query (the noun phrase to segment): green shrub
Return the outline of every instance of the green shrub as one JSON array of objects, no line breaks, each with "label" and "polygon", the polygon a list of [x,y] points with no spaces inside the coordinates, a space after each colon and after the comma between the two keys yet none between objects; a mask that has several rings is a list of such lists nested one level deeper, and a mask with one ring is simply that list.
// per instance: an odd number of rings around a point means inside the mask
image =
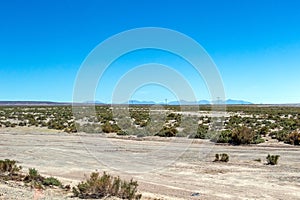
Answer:
[{"label": "green shrub", "polygon": [[204,124],[199,124],[197,130],[196,134],[193,134],[188,137],[190,138],[205,139],[207,139],[208,131],[208,126],[202,125]]},{"label": "green shrub", "polygon": [[35,168],[29,168],[28,173],[28,175],[26,175],[23,181],[26,183],[28,183],[32,188],[43,189],[44,189],[43,184],[43,182],[45,178],[41,176]]},{"label": "green shrub", "polygon": [[93,172],[90,176],[90,178],[85,181],[78,184],[77,187],[73,187],[73,194],[75,197],[84,198],[84,199],[89,198],[102,198],[106,196],[114,196],[118,197],[122,199],[127,199],[131,200],[135,199],[139,199],[141,198],[141,194],[136,194],[138,185],[137,182],[132,180],[132,179],[128,182],[124,180],[121,180],[120,177],[114,177],[104,172],[102,176],[100,176],[98,172]]},{"label": "green shrub", "polygon": [[48,177],[43,180],[43,185],[48,186],[62,186],[62,183],[57,179],[53,177]]},{"label": "green shrub", "polygon": [[219,133],[221,134],[217,134],[213,135],[212,139],[211,140],[211,141],[219,143],[231,143],[232,137],[231,139],[232,135],[232,134],[230,130],[224,130]]},{"label": "green shrub", "polygon": [[27,175],[23,175],[20,171],[22,167],[16,165],[17,161],[13,160],[6,159],[4,160],[0,160],[0,179],[3,180],[7,180],[24,181],[27,186],[28,183],[31,187],[35,188],[44,189],[44,186],[59,186],[63,187],[63,186],[59,180],[53,177],[48,177],[46,178],[40,175],[38,171],[34,168],[29,168],[28,173]]},{"label": "green shrub", "polygon": [[256,133],[250,128],[244,126],[242,127],[237,127],[232,130],[222,130],[218,135],[218,132],[212,135],[211,140],[211,141],[219,143],[228,143],[237,145],[244,144],[256,144],[264,142],[264,140],[261,136],[260,134]]},{"label": "green shrub", "polygon": [[265,142],[265,141],[261,136],[260,134],[256,134],[254,137],[252,142],[250,143],[253,144],[257,144]]},{"label": "green shrub", "polygon": [[269,155],[265,158],[267,159],[267,164],[270,165],[277,165],[279,157],[281,156],[277,155],[273,155],[267,154]]},{"label": "green shrub", "polygon": [[53,177],[45,177],[40,175],[38,171],[34,168],[29,168],[28,174],[27,174],[23,180],[23,181],[31,186],[31,187],[40,189],[44,189],[44,186],[56,186],[63,187],[62,183],[57,179]]},{"label": "green shrub", "polygon": [[35,180],[36,179],[40,176],[39,175],[38,171],[34,168],[29,168],[29,170],[28,175],[31,180]]},{"label": "green shrub", "polygon": [[279,141],[286,141],[286,140],[288,133],[288,132],[284,130],[280,130],[278,131],[274,131],[269,134],[273,139],[277,139]]}]

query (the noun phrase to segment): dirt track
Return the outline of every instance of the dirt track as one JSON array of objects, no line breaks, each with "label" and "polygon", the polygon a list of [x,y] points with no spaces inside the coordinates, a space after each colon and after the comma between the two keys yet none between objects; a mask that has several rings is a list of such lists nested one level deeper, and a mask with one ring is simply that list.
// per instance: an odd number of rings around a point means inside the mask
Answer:
[{"label": "dirt track", "polygon": [[[300,199],[300,148],[278,143],[267,143],[255,146],[233,146],[215,145],[207,141],[195,141],[189,144],[193,140],[182,139],[178,140],[150,138],[139,141],[131,139],[121,139],[102,137],[98,135],[72,135],[50,131],[46,129],[26,129],[0,129],[0,159],[8,158],[18,160],[25,169],[31,167],[37,168],[42,175],[50,175],[59,177],[67,184],[74,184],[83,179],[85,175],[95,170],[104,171],[127,178],[132,177],[138,181],[140,190],[144,197],[155,197],[163,199],[286,199]],[[279,165],[275,166],[265,165],[265,158],[268,153],[280,155]],[[213,162],[215,153],[229,153],[230,159],[229,163],[221,163]],[[253,161],[260,158],[262,162]],[[200,193],[195,196],[191,196],[194,193]]]}]

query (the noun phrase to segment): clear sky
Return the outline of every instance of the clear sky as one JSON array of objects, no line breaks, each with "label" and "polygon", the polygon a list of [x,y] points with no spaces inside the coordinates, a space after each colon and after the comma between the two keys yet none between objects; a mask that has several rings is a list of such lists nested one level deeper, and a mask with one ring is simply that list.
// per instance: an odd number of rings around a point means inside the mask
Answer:
[{"label": "clear sky", "polygon": [[[141,27],[162,27],[172,29],[183,33],[191,37],[203,46],[216,64],[222,77],[226,94],[226,98],[247,100],[256,103],[300,103],[300,1],[294,0],[195,0],[100,0],[94,1],[74,0],[25,0],[1,0],[0,5],[0,100],[27,100],[72,101],[74,83],[81,64],[89,53],[102,41],[113,35],[126,30]],[[134,99],[164,101],[165,98],[173,99],[171,92],[157,86],[145,86],[134,94]],[[159,63],[173,64],[176,69],[176,60],[169,55],[149,51],[129,55],[126,59],[138,64],[155,59]],[[110,87],[104,87],[107,91],[101,91],[101,81],[97,92],[96,99],[105,102],[110,102]],[[203,90],[203,83],[192,85],[197,93],[197,99],[208,99],[208,92]],[[117,78],[110,78],[109,71],[104,84],[111,85]],[[122,70],[112,66],[111,71],[121,74]],[[186,77],[193,81],[193,74],[186,72]],[[115,62],[123,65],[122,58]]]}]

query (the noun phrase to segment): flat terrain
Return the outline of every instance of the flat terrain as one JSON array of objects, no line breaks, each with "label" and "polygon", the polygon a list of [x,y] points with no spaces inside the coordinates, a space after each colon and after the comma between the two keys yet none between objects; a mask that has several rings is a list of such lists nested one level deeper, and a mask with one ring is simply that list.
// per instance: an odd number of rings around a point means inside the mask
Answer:
[{"label": "flat terrain", "polygon": [[[138,181],[140,191],[143,195],[143,199],[229,199],[300,199],[300,148],[295,146],[283,144],[271,140],[260,145],[240,146],[216,145],[206,140],[177,139],[152,137],[142,138],[129,137],[125,138],[117,138],[112,135],[108,137],[103,135],[87,134],[71,134],[40,128],[16,127],[18,128],[0,128],[0,159],[8,158],[18,160],[26,172],[28,168],[37,168],[42,175],[49,175],[57,177],[67,184],[73,185],[84,179],[84,175],[96,170],[109,172],[114,175],[119,175],[123,178],[133,178]],[[22,199],[26,197],[14,196],[9,190],[14,190],[18,193],[20,189],[8,185],[0,184],[0,199]],[[269,154],[280,154],[279,165],[275,166],[266,165],[265,157]],[[228,163],[212,162],[216,153],[229,153],[230,159]],[[45,195],[50,199],[65,199],[66,196],[55,197],[55,193],[45,194],[43,198],[37,196],[36,192],[31,192],[32,199],[47,199]],[[261,162],[254,161],[261,158]]]}]

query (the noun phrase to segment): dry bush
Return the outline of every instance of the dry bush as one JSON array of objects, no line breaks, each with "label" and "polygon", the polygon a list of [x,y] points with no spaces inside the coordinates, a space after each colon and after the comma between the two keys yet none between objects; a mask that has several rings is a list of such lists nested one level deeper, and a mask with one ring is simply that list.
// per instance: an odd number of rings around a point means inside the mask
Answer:
[{"label": "dry bush", "polygon": [[221,153],[223,154],[215,154],[215,158],[214,162],[228,162],[229,160],[229,155],[225,153]]},{"label": "dry bush", "polygon": [[0,173],[6,173],[13,174],[20,171],[22,168],[23,167],[19,166],[16,165],[17,161],[13,160],[6,159],[4,160],[0,160]]},{"label": "dry bush", "polygon": [[294,145],[300,145],[300,132],[298,131],[295,131],[291,132],[291,133],[287,135],[286,142],[287,143]]},{"label": "dry bush", "polygon": [[121,180],[120,177],[114,177],[104,172],[102,176],[97,172],[93,172],[90,176],[90,178],[85,181],[78,184],[77,187],[73,187],[73,193],[75,197],[83,198],[85,199],[92,198],[94,199],[101,198],[109,196],[115,196],[123,199],[127,199],[131,200],[135,199],[139,199],[141,198],[141,194],[136,194],[138,185],[137,182],[132,180],[132,179],[128,182],[124,180]]},{"label": "dry bush", "polygon": [[272,155],[268,154],[267,158],[266,156],[267,161],[267,165],[277,165],[279,157],[281,156],[277,155]]},{"label": "dry bush", "polygon": [[253,141],[255,137],[255,133],[252,129],[245,126],[240,127],[236,128],[232,131],[232,143],[237,145],[244,144],[251,144]]},{"label": "dry bush", "polygon": [[4,159],[6,160],[0,160],[0,179],[7,180],[22,180],[23,176],[23,175],[18,172],[22,169],[22,167],[17,165],[17,161],[8,159]]}]

